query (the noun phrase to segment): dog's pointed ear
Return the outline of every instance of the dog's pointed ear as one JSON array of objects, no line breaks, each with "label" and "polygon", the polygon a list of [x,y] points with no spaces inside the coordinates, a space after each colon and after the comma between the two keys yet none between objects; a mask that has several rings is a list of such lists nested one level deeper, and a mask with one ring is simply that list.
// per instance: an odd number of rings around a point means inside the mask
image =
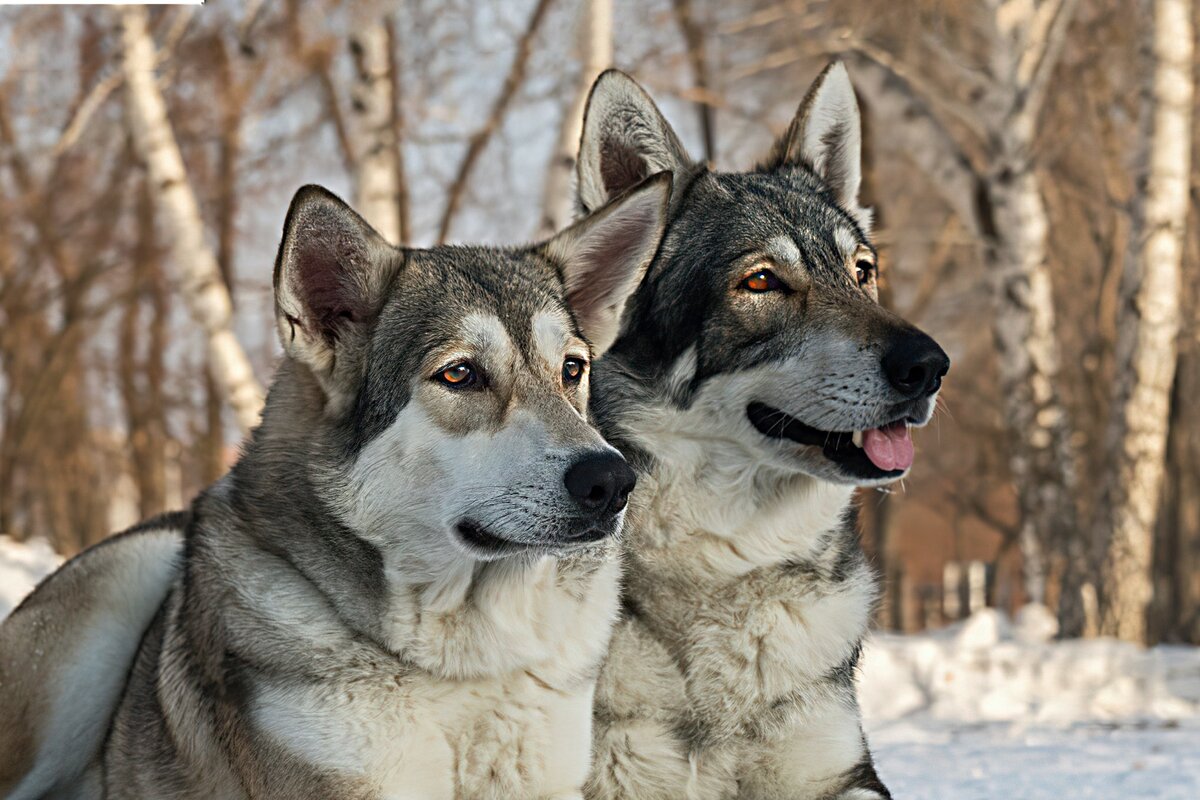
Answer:
[{"label": "dog's pointed ear", "polygon": [[569,305],[573,310],[582,332],[592,346],[594,356],[598,356],[608,349],[618,336],[626,300],[635,291],[657,251],[665,228],[672,181],[670,173],[660,172],[644,180],[599,210],[571,226],[543,245],[543,252],[561,267]]},{"label": "dog's pointed ear", "polygon": [[677,174],[692,162],[675,133],[644,89],[629,76],[619,70],[609,69],[597,78],[590,92],[585,111],[577,169],[577,200],[585,213],[597,210],[610,200],[655,174],[664,171]]},{"label": "dog's pointed ear", "polygon": [[808,166],[829,186],[839,205],[858,218],[863,227],[869,229],[870,212],[860,207],[858,198],[862,175],[861,153],[862,143],[860,111],[848,73],[842,61],[834,61],[827,66],[814,82],[787,129],[774,145],[766,165],[769,170],[787,166]]},{"label": "dog's pointed ear", "polygon": [[375,318],[383,302],[385,289],[403,260],[398,250],[390,246],[372,227],[339,198],[321,186],[303,186],[291,201],[274,270],[274,291],[277,328],[286,354],[310,367],[329,395],[335,395],[335,371],[341,354],[363,337],[366,326]]}]

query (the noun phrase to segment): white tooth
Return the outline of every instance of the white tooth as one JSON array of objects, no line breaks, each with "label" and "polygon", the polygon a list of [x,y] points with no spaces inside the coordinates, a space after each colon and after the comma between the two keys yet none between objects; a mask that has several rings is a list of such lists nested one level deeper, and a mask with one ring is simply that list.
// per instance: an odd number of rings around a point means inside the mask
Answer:
[{"label": "white tooth", "polygon": [[860,430],[855,430],[852,434],[852,443],[857,447],[862,448],[863,436],[863,432]]}]

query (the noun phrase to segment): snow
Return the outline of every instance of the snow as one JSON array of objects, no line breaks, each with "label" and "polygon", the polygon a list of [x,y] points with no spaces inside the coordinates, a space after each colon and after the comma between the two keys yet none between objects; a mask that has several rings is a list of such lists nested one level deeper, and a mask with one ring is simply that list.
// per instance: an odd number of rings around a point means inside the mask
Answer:
[{"label": "snow", "polygon": [[915,636],[875,634],[864,652],[860,693],[866,726],[881,777],[899,798],[911,800],[1066,800],[1076,798],[1183,800],[1200,799],[1200,648],[1165,646],[1147,649],[1107,639],[1055,642],[1053,618],[1044,608],[1026,607],[1014,622],[990,608],[944,630]]},{"label": "snow", "polygon": [[[1167,646],[1145,649],[1111,640],[1053,642],[1054,618],[1046,609],[1031,605],[1011,620],[997,610],[981,610],[962,623],[921,635],[874,634],[864,652],[860,693],[865,721],[880,775],[899,800],[1195,800],[1200,797],[1200,648]],[[62,560],[43,542],[18,543],[0,535],[0,618]]]},{"label": "snow", "polygon": [[0,535],[0,619],[6,616],[36,585],[39,580],[58,566],[62,560],[53,550],[47,542],[41,539],[25,543],[17,542],[4,535]]}]

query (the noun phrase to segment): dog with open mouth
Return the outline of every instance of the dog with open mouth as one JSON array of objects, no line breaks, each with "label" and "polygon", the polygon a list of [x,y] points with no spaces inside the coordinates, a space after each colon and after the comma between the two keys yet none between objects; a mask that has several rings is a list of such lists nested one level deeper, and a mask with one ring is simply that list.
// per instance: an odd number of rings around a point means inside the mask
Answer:
[{"label": "dog with open mouth", "polygon": [[669,176],[653,176],[544,244],[524,247],[392,248],[338,198],[315,186],[299,190],[289,210],[275,271],[276,323],[285,353],[259,425],[230,473],[200,495],[188,513],[155,521],[82,553],[50,577],[0,627],[0,794],[12,800],[31,798],[579,798],[588,772],[594,683],[617,611],[619,568],[612,550],[637,476],[588,421],[591,362],[614,341],[621,309],[658,247],[670,191]]},{"label": "dog with open mouth", "polygon": [[653,172],[670,171],[675,185],[664,244],[627,309],[621,335],[597,366],[592,406],[602,430],[638,469],[639,485],[626,530],[623,611],[597,688],[595,762],[587,796],[596,800],[866,800],[890,797],[874,768],[860,723],[855,687],[856,664],[877,596],[876,579],[858,543],[851,495],[856,487],[883,486],[904,476],[915,460],[910,428],[929,423],[950,360],[933,339],[879,305],[877,253],[870,239],[871,214],[859,204],[861,132],[856,98],[844,66],[833,64],[820,75],[766,161],[748,172],[720,173],[692,160],[649,96],[631,78],[614,70],[599,76],[588,102],[578,164],[578,198],[583,211],[594,209]]}]

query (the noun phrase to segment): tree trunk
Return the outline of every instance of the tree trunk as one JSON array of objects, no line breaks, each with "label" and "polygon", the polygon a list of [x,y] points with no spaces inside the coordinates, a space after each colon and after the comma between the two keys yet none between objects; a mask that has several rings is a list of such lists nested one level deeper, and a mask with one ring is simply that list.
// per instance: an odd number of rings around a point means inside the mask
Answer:
[{"label": "tree trunk", "polygon": [[[1147,613],[1147,643],[1191,640],[1191,623],[1196,613],[1196,584],[1200,579],[1196,548],[1200,541],[1200,499],[1195,496],[1194,486],[1200,485],[1200,448],[1193,449],[1195,422],[1191,419],[1189,399],[1200,386],[1195,361],[1181,352],[1178,358],[1171,402],[1165,458],[1166,467],[1160,499],[1153,548],[1153,583],[1152,600]],[[1186,345],[1181,341],[1181,351]]]},{"label": "tree trunk", "polygon": [[694,104],[697,114],[703,147],[704,159],[711,163],[716,157],[715,129],[714,110],[709,82],[705,44],[705,31],[696,20],[690,0],[672,0],[673,10],[683,36],[693,77],[695,97]]},{"label": "tree trunk", "polygon": [[[989,136],[983,147],[987,165],[976,168],[931,103],[894,65],[866,50],[855,51],[856,87],[868,97],[873,111],[889,121],[887,138],[929,176],[964,225],[980,242],[984,269],[994,282],[994,331],[1000,387],[1012,449],[1010,459],[1021,515],[1019,543],[1022,554],[1026,600],[1045,602],[1048,546],[1072,550],[1075,562],[1085,562],[1077,518],[1075,460],[1067,412],[1055,388],[1059,369],[1055,314],[1047,255],[1048,218],[1036,171],[1034,144],[1042,97],[1064,41],[1076,0],[1063,0],[1016,8],[990,3],[997,16],[988,57],[994,79],[977,105]],[[1081,603],[1068,604],[1070,616],[1082,619]],[[1025,49],[1013,47],[1016,40],[1029,43]]]},{"label": "tree trunk", "polygon": [[[154,291],[155,273],[159,268],[154,228],[155,222],[152,189],[147,175],[139,189],[137,208],[137,241],[134,249],[129,292],[120,327],[118,362],[119,384],[126,415],[132,475],[138,494],[138,513],[143,519],[165,511],[165,478],[163,422],[163,409],[156,399],[161,398],[161,388],[156,392],[156,380],[161,381],[163,376],[149,366],[155,362],[161,363],[162,355],[155,347],[164,345],[153,332],[163,321],[156,319],[151,322],[151,341],[144,348],[138,340],[142,329],[140,316],[143,294]],[[146,352],[146,369],[138,361],[138,353]]]},{"label": "tree trunk", "polygon": [[388,37],[388,72],[390,77],[391,115],[391,125],[394,156],[397,211],[398,212],[399,236],[397,244],[404,246],[410,244],[412,233],[409,191],[404,150],[405,128],[405,118],[403,106],[403,77],[397,51],[401,44],[398,37],[395,19],[389,16],[385,21],[385,26]]},{"label": "tree trunk", "polygon": [[1107,543],[1103,597],[1103,632],[1135,643],[1146,641],[1146,612],[1152,596],[1153,538],[1163,479],[1171,390],[1174,377],[1179,319],[1180,273],[1187,211],[1192,141],[1193,62],[1192,7],[1190,0],[1147,0],[1151,20],[1148,34],[1153,61],[1149,88],[1143,100],[1143,150],[1147,160],[1147,185],[1142,208],[1133,210],[1134,232],[1121,283],[1117,325],[1116,381],[1109,436],[1109,476],[1096,518],[1100,541]]},{"label": "tree trunk", "polygon": [[[995,281],[996,310],[994,336],[998,352],[999,389],[1004,401],[1006,422],[1013,439],[1011,466],[1021,513],[1019,544],[1024,564],[1026,601],[1045,603],[1046,549],[1051,542],[1064,541],[1078,527],[1074,511],[1075,480],[1067,417],[1055,387],[1058,379],[1059,357],[1054,308],[1046,250],[1048,219],[1032,164],[1019,160],[1006,163],[985,183],[989,208],[985,218],[987,270]],[[1011,144],[1019,152],[1029,145]]]},{"label": "tree trunk", "polygon": [[180,271],[180,284],[191,314],[207,336],[210,368],[244,433],[258,424],[264,392],[255,378],[248,357],[233,332],[231,300],[223,282],[216,258],[205,239],[202,219],[167,114],[155,73],[155,48],[147,28],[147,15],[144,7],[132,6],[122,9],[125,88],[128,121],[139,158],[145,163],[153,182],[159,215],[166,227],[173,262]]},{"label": "tree trunk", "polygon": [[357,71],[352,97],[353,114],[357,120],[356,129],[360,143],[357,148],[355,182],[355,200],[358,211],[391,243],[398,244],[402,241],[399,206],[399,187],[398,144],[396,139],[391,51],[392,44],[388,29],[381,21],[363,27],[351,36],[350,45]]},{"label": "tree trunk", "polygon": [[989,167],[980,195],[980,227],[983,232],[985,267],[994,282],[995,315],[992,328],[997,348],[999,388],[1012,447],[1010,465],[1021,515],[1018,543],[1022,554],[1025,601],[1045,604],[1049,552],[1066,552],[1069,571],[1059,610],[1071,629],[1083,630],[1082,587],[1076,588],[1089,558],[1078,516],[1076,462],[1069,416],[1057,389],[1060,359],[1047,247],[1049,221],[1037,174],[1036,135],[1046,95],[1079,0],[1047,0],[1019,3],[988,0],[993,16],[989,54],[990,70],[997,80],[982,105],[989,109]]},{"label": "tree trunk", "polygon": [[1193,302],[1191,306],[1189,333],[1181,339],[1172,399],[1166,461],[1167,467],[1161,501],[1155,561],[1158,566],[1156,588],[1163,587],[1163,592],[1156,591],[1157,622],[1150,634],[1150,641],[1171,640],[1200,645],[1200,494],[1195,488],[1200,485],[1200,406],[1194,399],[1200,395],[1200,314],[1196,312],[1195,302],[1200,302],[1200,293],[1192,286]]},{"label": "tree trunk", "polygon": [[612,0],[585,0],[579,11],[578,34],[581,51],[581,70],[572,101],[561,121],[557,142],[546,172],[543,196],[543,216],[538,236],[545,237],[567,226],[574,217],[574,201],[573,184],[575,175],[576,157],[582,133],[583,115],[592,84],[599,75],[611,65],[613,56],[613,13]]},{"label": "tree trunk", "polygon": [[[217,250],[216,257],[222,281],[233,305],[236,300],[235,277],[233,268],[238,195],[237,166],[241,151],[241,129],[245,92],[237,83],[231,57],[222,38],[217,37],[214,42],[214,52],[217,58],[222,81],[220,136],[218,151],[216,205]],[[224,424],[222,411],[223,405],[221,391],[213,378],[214,370],[210,368],[205,381],[205,435],[201,480],[206,485],[216,481],[226,470]]]}]

